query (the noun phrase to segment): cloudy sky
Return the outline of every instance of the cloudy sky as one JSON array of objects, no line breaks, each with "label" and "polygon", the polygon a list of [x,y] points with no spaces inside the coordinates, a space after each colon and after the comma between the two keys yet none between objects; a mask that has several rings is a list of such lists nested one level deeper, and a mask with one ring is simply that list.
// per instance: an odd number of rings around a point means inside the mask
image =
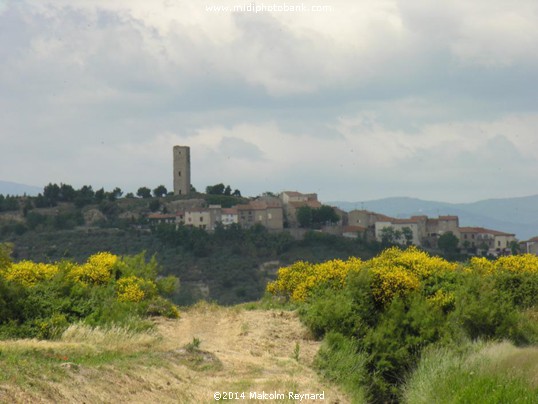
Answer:
[{"label": "cloudy sky", "polygon": [[[312,0],[256,2],[260,12],[252,12],[248,0],[0,0],[0,180],[43,186],[51,182],[135,191],[141,186],[172,185],[172,148],[175,144],[191,146],[192,184],[200,190],[220,181],[253,196],[268,191],[294,190],[318,193],[322,200],[362,201],[391,196],[407,196],[451,202],[469,202],[481,199],[538,194],[538,1],[458,0],[447,2],[428,0]],[[243,12],[217,11],[217,7],[247,6]]]}]

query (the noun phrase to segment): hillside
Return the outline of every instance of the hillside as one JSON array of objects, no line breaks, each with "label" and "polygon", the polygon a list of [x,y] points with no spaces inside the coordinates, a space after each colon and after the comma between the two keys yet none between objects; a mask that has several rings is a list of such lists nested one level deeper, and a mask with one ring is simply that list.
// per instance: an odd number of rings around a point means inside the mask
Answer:
[{"label": "hillside", "polygon": [[[321,342],[312,340],[293,312],[274,310],[247,310],[243,307],[226,308],[203,304],[189,309],[177,320],[157,320],[156,332],[130,334],[121,330],[102,332],[76,326],[67,330],[59,341],[38,341],[32,340],[0,341],[0,390],[0,402],[25,403],[90,403],[113,402],[146,403],[214,403],[213,393],[219,391],[245,392],[248,399],[250,392],[268,392],[325,393],[325,403],[349,403],[349,399],[334,387],[321,380],[312,367],[312,362]],[[246,400],[241,402],[265,402],[269,400]],[[193,345],[196,338],[200,342],[198,349]],[[292,402],[288,400],[270,400],[270,402]]]},{"label": "hillside", "polygon": [[399,218],[409,217],[415,215],[426,215],[434,218],[440,215],[458,215],[460,222],[460,226],[479,226],[516,234],[517,239],[526,240],[538,234],[538,194],[533,196],[484,200],[471,203],[451,203],[420,200],[422,199],[404,197],[386,198],[362,202],[348,202],[336,201],[328,203],[347,211],[358,209],[364,209]]}]

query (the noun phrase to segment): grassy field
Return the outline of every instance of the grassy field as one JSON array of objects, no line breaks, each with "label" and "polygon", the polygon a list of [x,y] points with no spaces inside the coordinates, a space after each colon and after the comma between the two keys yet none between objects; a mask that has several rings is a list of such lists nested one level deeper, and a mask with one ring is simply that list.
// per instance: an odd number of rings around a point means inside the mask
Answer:
[{"label": "grassy field", "polygon": [[[182,313],[179,320],[158,320],[155,330],[139,333],[131,333],[119,328],[104,330],[75,325],[70,327],[58,341],[17,340],[13,341],[0,341],[0,402],[31,403],[91,403],[114,402],[147,403],[214,403],[213,392],[245,392],[245,402],[267,402],[267,400],[248,399],[250,392],[309,393],[325,393],[325,402],[336,403],[352,402],[347,396],[321,378],[312,367],[320,343],[312,339],[293,312],[276,310],[248,310],[243,306],[227,308],[206,304],[200,304]],[[269,402],[293,402],[286,399]]]}]

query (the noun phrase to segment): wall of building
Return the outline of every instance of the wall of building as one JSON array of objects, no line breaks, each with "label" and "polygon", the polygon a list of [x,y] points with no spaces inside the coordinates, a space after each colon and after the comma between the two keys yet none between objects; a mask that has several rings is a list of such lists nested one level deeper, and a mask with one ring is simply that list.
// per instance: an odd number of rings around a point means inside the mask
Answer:
[{"label": "wall of building", "polygon": [[191,183],[190,153],[190,148],[186,146],[173,146],[173,179],[174,195],[187,195],[190,193]]}]

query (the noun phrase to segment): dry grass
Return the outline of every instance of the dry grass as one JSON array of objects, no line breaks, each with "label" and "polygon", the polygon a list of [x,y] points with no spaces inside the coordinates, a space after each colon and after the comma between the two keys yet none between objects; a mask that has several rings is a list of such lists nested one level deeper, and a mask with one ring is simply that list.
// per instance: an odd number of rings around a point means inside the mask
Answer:
[{"label": "dry grass", "polygon": [[[157,332],[134,333],[114,328],[105,330],[74,326],[67,330],[59,342],[29,340],[0,342],[0,366],[9,366],[10,371],[0,378],[0,402],[65,403],[91,403],[114,402],[145,403],[214,403],[213,393],[219,391],[244,392],[248,398],[250,392],[274,392],[325,393],[325,403],[348,403],[348,399],[335,388],[324,383],[311,367],[320,343],[310,338],[294,313],[283,311],[247,311],[237,307],[225,308],[207,304],[200,304],[183,313],[179,320],[157,320]],[[200,342],[199,347],[187,355],[185,348],[194,338]],[[185,361],[197,361],[194,367]],[[262,402],[248,399],[241,402]]]}]

